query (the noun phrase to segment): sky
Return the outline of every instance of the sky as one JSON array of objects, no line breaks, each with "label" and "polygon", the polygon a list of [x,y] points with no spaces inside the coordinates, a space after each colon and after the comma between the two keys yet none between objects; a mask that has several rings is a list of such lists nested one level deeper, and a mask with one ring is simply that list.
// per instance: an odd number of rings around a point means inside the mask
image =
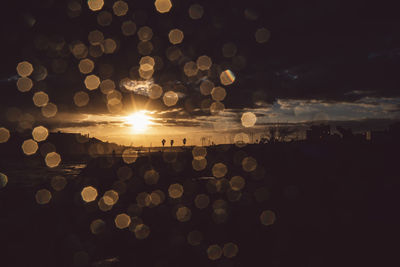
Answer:
[{"label": "sky", "polygon": [[[203,1],[171,0],[171,9],[158,11],[154,1],[105,1],[99,10],[91,10],[99,0],[87,1],[79,0],[57,1],[51,0],[31,1],[23,0],[16,3],[3,4],[7,14],[1,18],[1,43],[2,63],[0,67],[0,125],[14,131],[27,131],[40,124],[53,131],[88,133],[103,140],[125,144],[159,146],[162,139],[174,139],[179,146],[186,137],[189,144],[201,144],[206,139],[216,143],[231,142],[247,133],[253,139],[259,139],[271,125],[281,124],[304,129],[305,125],[324,121],[333,125],[343,124],[360,131],[383,128],[400,118],[400,74],[400,20],[393,2],[339,1],[310,1],[303,3],[294,0],[276,1]],[[32,82],[32,88],[23,92],[18,88],[19,75],[17,65],[26,61],[32,64],[33,72],[27,76]],[[146,129],[135,129],[131,114],[142,111],[148,118]],[[39,91],[48,95],[50,105],[42,107],[32,100]],[[255,124],[246,125],[242,119],[244,113],[256,115]],[[110,83],[114,84],[113,91],[108,90]],[[51,110],[56,105],[57,113]]]}]

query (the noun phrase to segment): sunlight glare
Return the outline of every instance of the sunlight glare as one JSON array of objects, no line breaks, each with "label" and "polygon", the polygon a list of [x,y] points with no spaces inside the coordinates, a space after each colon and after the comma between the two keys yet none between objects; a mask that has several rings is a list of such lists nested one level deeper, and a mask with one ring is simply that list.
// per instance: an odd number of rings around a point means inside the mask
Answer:
[{"label": "sunlight glare", "polygon": [[147,112],[142,110],[134,113],[126,117],[126,119],[127,123],[131,125],[133,130],[136,132],[142,132],[146,130],[151,123],[151,117],[146,114],[146,113]]}]

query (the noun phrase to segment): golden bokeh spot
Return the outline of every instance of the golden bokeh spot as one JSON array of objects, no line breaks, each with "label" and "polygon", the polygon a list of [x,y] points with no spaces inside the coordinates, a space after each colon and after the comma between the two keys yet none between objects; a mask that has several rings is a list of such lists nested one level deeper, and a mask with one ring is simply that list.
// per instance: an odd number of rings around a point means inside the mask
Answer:
[{"label": "golden bokeh spot", "polygon": [[5,174],[1,173],[0,174],[0,189],[5,187],[6,186],[8,182],[8,178]]},{"label": "golden bokeh spot", "polygon": [[94,67],[94,62],[92,60],[88,59],[82,59],[79,63],[78,68],[79,66],[79,69],[82,74],[88,74],[93,71]]},{"label": "golden bokeh spot", "polygon": [[98,11],[102,9],[104,5],[104,0],[89,0],[87,1],[89,9],[93,11]]},{"label": "golden bokeh spot", "polygon": [[188,11],[189,13],[190,18],[194,19],[195,20],[199,19],[203,16],[204,10],[204,9],[201,5],[197,4],[192,4],[194,5],[191,5]]},{"label": "golden bokeh spot", "polygon": [[37,203],[42,205],[44,204],[48,204],[50,201],[52,197],[51,192],[49,190],[45,189],[41,189],[36,192],[35,198]]},{"label": "golden bokeh spot", "polygon": [[251,172],[255,170],[257,167],[257,160],[252,157],[245,157],[242,161],[242,166],[243,170],[247,172]]},{"label": "golden bokeh spot", "polygon": [[87,57],[88,51],[88,50],[87,46],[83,43],[79,41],[76,41],[71,44],[71,51],[75,58],[80,59]]},{"label": "golden bokeh spot", "polygon": [[195,146],[194,148],[193,146],[192,152],[193,158],[199,160],[205,158],[207,154],[207,149],[205,147]]},{"label": "golden bokeh spot", "polygon": [[233,191],[238,191],[243,189],[245,185],[245,181],[243,177],[239,176],[236,176],[232,177],[229,183]]},{"label": "golden bokeh spot", "polygon": [[171,184],[168,189],[168,192],[170,197],[175,199],[179,198],[183,195],[184,189],[182,185],[177,183],[175,184]]},{"label": "golden bokeh spot", "polygon": [[81,107],[86,106],[88,103],[90,99],[88,94],[85,92],[81,91],[74,93],[74,97],[73,99],[76,106]]},{"label": "golden bokeh spot", "polygon": [[[98,202],[98,206],[101,211],[106,212],[112,209],[113,205],[107,205],[105,202],[105,201],[104,197],[101,197]],[[109,201],[108,199],[107,201]]]},{"label": "golden bokeh spot", "polygon": [[0,127],[0,143],[5,143],[9,140],[10,136],[10,134],[9,130],[3,127]]},{"label": "golden bokeh spot", "polygon": [[183,31],[182,31],[178,29],[174,29],[170,31],[168,35],[169,39],[170,42],[175,45],[178,44],[182,43],[183,39],[184,39],[184,35]]},{"label": "golden bokeh spot", "polygon": [[160,13],[166,13],[170,11],[172,7],[172,4],[170,0],[156,0],[154,3],[156,10]]},{"label": "golden bokeh spot", "polygon": [[52,178],[50,183],[52,188],[56,191],[60,191],[64,189],[67,184],[67,181],[65,177],[61,176],[57,175],[59,176],[55,176]]},{"label": "golden bokeh spot", "polygon": [[141,58],[139,62],[140,66],[141,69],[146,70],[151,70],[153,69],[155,65],[155,61],[153,57],[149,56],[145,56]]},{"label": "golden bokeh spot", "polygon": [[227,173],[228,169],[226,165],[222,163],[217,163],[212,167],[212,171],[213,175],[217,178],[221,178],[224,177]]},{"label": "golden bokeh spot", "polygon": [[109,26],[112,22],[113,17],[111,13],[107,11],[101,11],[97,16],[97,23],[101,26],[106,27],[104,26]]},{"label": "golden bokeh spot", "polygon": [[98,58],[102,56],[103,54],[103,50],[102,45],[91,45],[89,48],[89,55],[95,58]]},{"label": "golden bokeh spot", "polygon": [[38,142],[45,141],[47,138],[49,134],[48,129],[42,126],[37,126],[39,127],[35,127],[32,132],[33,139]]},{"label": "golden bokeh spot", "polygon": [[210,69],[212,65],[212,61],[210,57],[205,55],[198,57],[198,58],[196,62],[198,69],[202,70],[203,71],[208,70]]},{"label": "golden bokeh spot", "polygon": [[131,148],[127,148],[129,149],[125,149],[122,154],[123,161],[127,164],[129,164],[133,163],[137,160],[138,156],[138,152],[135,150]]},{"label": "golden bokeh spot", "polygon": [[268,42],[271,36],[271,34],[269,30],[265,28],[261,28],[257,30],[255,34],[255,38],[258,43],[264,43]]},{"label": "golden bokeh spot", "polygon": [[252,112],[247,112],[243,113],[241,118],[241,122],[244,127],[253,127],[256,123],[257,119],[256,115]]},{"label": "golden bokeh spot", "polygon": [[212,103],[209,108],[210,109],[210,113],[213,115],[217,114],[223,111],[224,111],[225,107],[224,104],[218,101],[216,101]]},{"label": "golden bokeh spot", "polygon": [[238,246],[235,244],[231,242],[227,243],[226,243],[223,248],[223,252],[224,256],[228,258],[232,258],[236,256],[239,251]]},{"label": "golden bokeh spot", "polygon": [[163,97],[163,101],[166,106],[171,107],[169,106],[173,106],[178,102],[179,96],[178,98],[178,94],[173,91],[167,91],[164,95]]},{"label": "golden bokeh spot", "polygon": [[210,245],[207,250],[207,254],[209,259],[212,260],[216,260],[220,259],[223,253],[223,252],[220,246],[216,244],[212,245]]},{"label": "golden bokeh spot", "polygon": [[95,219],[97,220],[92,221],[90,225],[90,229],[91,233],[96,235],[101,233],[105,231],[105,228],[106,224],[103,220],[99,219]]},{"label": "golden bokeh spot", "polygon": [[180,207],[179,207],[176,212],[176,217],[178,221],[182,222],[186,222],[190,220],[191,218],[191,211],[188,207],[184,206]]},{"label": "golden bokeh spot", "polygon": [[153,84],[153,86],[152,84],[149,90],[149,97],[152,99],[156,99],[160,98],[163,92],[163,91],[162,87],[157,84]]},{"label": "golden bokeh spot", "polygon": [[61,161],[61,157],[58,153],[54,152],[51,152],[47,154],[45,158],[45,162],[48,167],[53,168],[59,166],[59,165]]},{"label": "golden bokeh spot", "polygon": [[192,165],[193,169],[197,171],[201,171],[205,169],[207,165],[207,161],[206,158],[202,158],[200,159],[193,159],[192,161]]},{"label": "golden bokeh spot", "polygon": [[111,54],[115,52],[117,48],[117,44],[116,41],[110,38],[106,38],[108,39],[105,39],[102,45],[103,50],[105,54]]},{"label": "golden bokeh spot", "polygon": [[27,139],[29,140],[25,140],[22,145],[22,149],[24,153],[24,154],[28,155],[32,155],[36,153],[38,149],[38,145],[37,142],[32,139]]},{"label": "golden bokeh spot", "polygon": [[179,60],[183,55],[182,51],[177,47],[175,46],[170,46],[166,51],[166,55],[168,59],[169,60],[173,62]]},{"label": "golden bokeh spot", "polygon": [[229,58],[233,57],[235,56],[237,52],[237,48],[235,44],[233,43],[228,43],[224,44],[222,49],[223,55],[224,57]]},{"label": "golden bokeh spot", "polygon": [[45,92],[39,91],[34,94],[33,99],[34,105],[38,107],[43,107],[47,105],[49,101],[49,97]]},{"label": "golden bokeh spot", "polygon": [[242,147],[246,146],[246,144],[250,142],[250,138],[249,138],[248,134],[244,133],[237,133],[239,134],[235,134],[234,138],[234,142],[237,147]]},{"label": "golden bokeh spot", "polygon": [[33,82],[30,78],[26,77],[22,77],[17,80],[17,87],[20,92],[26,92],[30,91],[33,86]]},{"label": "golden bokeh spot", "polygon": [[276,219],[276,215],[273,211],[269,210],[268,210],[261,212],[260,219],[261,223],[267,226],[274,224],[274,223]]},{"label": "golden bokeh spot", "polygon": [[86,202],[90,202],[95,201],[98,195],[97,189],[92,186],[88,186],[82,189],[81,194],[82,199]]},{"label": "golden bokeh spot", "polygon": [[146,192],[142,192],[137,195],[136,200],[139,207],[146,207],[150,206],[152,202],[151,195]]},{"label": "golden bokeh spot", "polygon": [[131,220],[130,216],[124,213],[117,215],[115,219],[115,224],[117,228],[122,229],[129,227]]},{"label": "golden bokeh spot", "polygon": [[149,41],[140,41],[137,46],[139,54],[144,55],[148,55],[152,52],[154,48],[153,44]]},{"label": "golden bokeh spot", "polygon": [[196,207],[200,209],[204,209],[209,205],[210,201],[210,199],[208,195],[204,194],[200,194],[196,196],[194,202]]},{"label": "golden bokeh spot", "polygon": [[198,72],[198,68],[196,63],[192,61],[190,61],[186,63],[185,62],[184,69],[183,68],[185,75],[189,77],[193,77],[193,76],[197,75]]},{"label": "golden bokeh spot", "polygon": [[104,34],[100,31],[99,30],[95,30],[90,32],[89,32],[88,36],[88,40],[91,45],[99,45],[103,42],[104,38]]},{"label": "golden bokeh spot", "polygon": [[135,23],[133,21],[129,20],[128,21],[124,21],[121,26],[121,30],[124,36],[130,36],[134,35],[137,29],[137,27]]},{"label": "golden bokeh spot", "polygon": [[200,90],[201,94],[206,96],[211,94],[212,89],[215,87],[214,83],[208,80],[205,80],[201,82],[200,86]]},{"label": "golden bokeh spot", "polygon": [[137,239],[144,239],[148,237],[150,233],[150,229],[147,225],[143,224],[138,224],[135,228],[134,232]]},{"label": "golden bokeh spot", "polygon": [[154,185],[158,183],[159,177],[159,173],[153,169],[149,170],[147,170],[144,175],[144,179],[146,184],[150,185]]},{"label": "golden bokeh spot", "polygon": [[140,68],[139,70],[139,74],[141,78],[146,79],[146,80],[151,78],[154,73],[154,69],[146,70],[146,71]]},{"label": "golden bokeh spot", "polygon": [[147,26],[142,26],[138,31],[138,36],[141,41],[149,41],[151,40],[153,36],[153,32],[151,28]]},{"label": "golden bokeh spot", "polygon": [[236,78],[234,74],[231,70],[228,69],[224,71],[220,74],[220,80],[221,84],[226,85],[224,86],[230,85],[234,82]]},{"label": "golden bokeh spot", "polygon": [[201,241],[203,240],[203,236],[201,232],[196,230],[189,232],[189,234],[187,236],[187,241],[190,245],[195,246],[200,245]]},{"label": "golden bokeh spot", "polygon": [[105,204],[110,205],[114,205],[118,202],[119,198],[119,194],[114,190],[109,190],[104,193],[103,199],[105,203]]},{"label": "golden bokeh spot", "polygon": [[218,87],[213,88],[211,92],[212,99],[216,101],[220,101],[224,100],[227,94],[225,89],[222,87],[218,86]]},{"label": "golden bokeh spot", "polygon": [[115,85],[114,81],[113,81],[109,79],[105,79],[107,80],[103,80],[100,84],[100,89],[102,93],[106,95],[113,91],[115,89]]},{"label": "golden bokeh spot", "polygon": [[100,84],[100,78],[98,76],[94,75],[88,75],[85,79],[84,83],[85,83],[86,88],[90,90],[94,90],[98,88]]},{"label": "golden bokeh spot", "polygon": [[115,2],[112,8],[113,8],[113,11],[116,16],[123,16],[127,14],[129,7],[127,3],[121,0],[119,0]]},{"label": "golden bokeh spot", "polygon": [[161,204],[162,203],[162,199],[160,195],[156,192],[152,192],[150,195],[151,199],[151,203],[156,206]]},{"label": "golden bokeh spot", "polygon": [[32,74],[33,70],[33,68],[32,64],[27,61],[23,61],[23,62],[18,63],[16,70],[17,70],[18,75],[22,77],[26,77]]},{"label": "golden bokeh spot", "polygon": [[41,112],[44,117],[49,118],[53,117],[57,114],[58,110],[57,106],[54,104],[50,102],[47,105],[41,108]]}]

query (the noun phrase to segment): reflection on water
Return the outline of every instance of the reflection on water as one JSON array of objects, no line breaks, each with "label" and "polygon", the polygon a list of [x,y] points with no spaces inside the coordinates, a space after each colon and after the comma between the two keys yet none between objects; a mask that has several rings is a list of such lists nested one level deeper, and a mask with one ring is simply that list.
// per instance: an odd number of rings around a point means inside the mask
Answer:
[{"label": "reflection on water", "polygon": [[86,166],[86,163],[80,163],[65,163],[56,168],[35,167],[26,169],[9,170],[8,175],[10,178],[10,184],[16,184],[20,186],[34,186],[50,180],[54,176],[60,175],[64,177],[68,180],[75,179]]}]

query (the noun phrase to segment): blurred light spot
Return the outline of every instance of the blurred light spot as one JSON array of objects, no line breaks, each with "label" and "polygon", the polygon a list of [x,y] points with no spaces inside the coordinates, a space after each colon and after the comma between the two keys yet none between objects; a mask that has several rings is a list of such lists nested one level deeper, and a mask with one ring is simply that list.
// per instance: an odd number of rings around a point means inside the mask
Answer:
[{"label": "blurred light spot", "polygon": [[211,93],[212,99],[216,101],[220,101],[224,100],[227,94],[225,89],[222,87],[216,87],[212,89]]},{"label": "blurred light spot", "polygon": [[156,171],[152,169],[151,170],[147,170],[144,175],[144,179],[146,184],[151,185],[156,185],[159,179],[159,173]]},{"label": "blurred light spot", "polygon": [[224,177],[227,173],[228,170],[226,165],[222,163],[217,163],[212,167],[212,171],[213,175],[217,178],[221,178]]},{"label": "blurred light spot", "polygon": [[243,170],[247,172],[251,172],[255,170],[257,167],[257,161],[252,157],[245,157],[242,162],[242,166]]},{"label": "blurred light spot", "polygon": [[236,78],[234,74],[231,70],[228,69],[224,71],[220,74],[220,80],[223,85],[230,85],[234,82]]},{"label": "blurred light spot", "polygon": [[37,203],[42,205],[44,204],[48,204],[50,201],[52,197],[51,192],[46,189],[41,189],[36,192],[35,198]]},{"label": "blurred light spot", "polygon": [[255,10],[250,8],[246,8],[244,12],[245,17],[246,19],[254,21],[257,20],[259,16],[257,11]]},{"label": "blurred light spot", "polygon": [[139,54],[144,55],[148,55],[152,52],[154,48],[152,43],[149,41],[142,41],[140,42],[139,42],[138,46],[137,46]]},{"label": "blurred light spot", "polygon": [[90,90],[94,90],[98,88],[100,84],[100,78],[95,75],[88,75],[85,79],[84,83],[85,83],[86,88]]},{"label": "blurred light spot", "polygon": [[73,99],[76,106],[81,107],[86,106],[88,104],[89,100],[89,96],[86,92],[80,91],[78,92],[76,92]]},{"label": "blurred light spot", "polygon": [[208,80],[204,80],[200,85],[200,90],[201,94],[206,95],[204,96],[210,95],[212,90],[215,86],[214,83]]},{"label": "blurred light spot", "polygon": [[178,47],[174,46],[170,47],[166,50],[166,55],[168,59],[169,60],[173,62],[178,60],[183,56],[182,52]]},{"label": "blurred light spot", "polygon": [[104,4],[104,1],[102,0],[89,0],[87,1],[89,9],[93,11],[97,11],[101,10]]},{"label": "blurred light spot", "polygon": [[193,77],[193,76],[197,75],[198,71],[197,64],[195,62],[191,61],[190,61],[186,63],[185,63],[184,67],[184,71],[185,75],[189,77]]},{"label": "blurred light spot", "polygon": [[192,150],[192,154],[194,159],[199,160],[205,158],[207,154],[207,149],[204,147],[195,146]]},{"label": "blurred light spot", "polygon": [[121,30],[124,36],[130,36],[134,35],[137,29],[137,27],[135,23],[133,21],[129,20],[124,22],[123,22],[121,26]]},{"label": "blurred light spot", "polygon": [[115,85],[114,81],[107,79],[105,80],[103,80],[100,84],[100,89],[102,93],[106,95],[111,92],[115,89]]},{"label": "blurred light spot", "polygon": [[163,91],[162,87],[157,84],[153,84],[153,86],[152,84],[149,90],[149,97],[152,99],[156,99],[160,98],[163,92]]},{"label": "blurred light spot", "polygon": [[151,40],[153,36],[153,32],[151,28],[147,26],[142,26],[138,31],[138,36],[141,41],[149,41]]},{"label": "blurred light spot", "polygon": [[200,194],[196,196],[194,202],[196,207],[200,209],[204,209],[205,208],[209,205],[210,201],[210,199],[208,195],[204,194]]},{"label": "blurred light spot", "polygon": [[112,8],[113,8],[113,11],[116,16],[123,16],[127,14],[129,8],[127,3],[121,0],[119,0],[115,2]]},{"label": "blurred light spot", "polygon": [[189,234],[187,236],[187,241],[190,245],[195,246],[200,245],[201,241],[203,240],[203,236],[201,232],[196,230],[189,232]]},{"label": "blurred light spot", "polygon": [[36,92],[33,97],[33,101],[35,105],[35,106],[39,107],[43,107],[47,105],[49,101],[49,98],[47,94],[41,91],[37,92]]},{"label": "blurred light spot", "polygon": [[203,71],[208,70],[210,69],[212,65],[212,61],[210,57],[205,55],[198,57],[198,58],[196,62],[198,69],[202,70]]},{"label": "blurred light spot", "polygon": [[79,69],[82,74],[88,74],[93,71],[94,67],[94,64],[92,60],[88,59],[82,59],[79,63]]},{"label": "blurred light spot", "polygon": [[97,189],[91,186],[88,186],[82,189],[81,194],[82,199],[86,202],[90,202],[95,201],[98,195]]},{"label": "blurred light spot", "polygon": [[265,28],[261,28],[257,30],[255,34],[256,41],[259,43],[267,43],[270,38],[271,34],[269,30]]},{"label": "blurred light spot", "polygon": [[174,106],[178,101],[178,94],[173,91],[169,91],[165,93],[163,97],[163,101],[166,106],[171,107],[169,106]]},{"label": "blurred light spot", "polygon": [[54,176],[51,180],[51,184],[52,188],[56,191],[60,191],[64,189],[67,184],[67,179],[66,181],[65,177],[61,176],[57,175],[59,176]]},{"label": "blurred light spot", "polygon": [[224,111],[225,107],[224,104],[218,101],[213,102],[210,106],[210,113],[213,115],[217,114],[223,111]]},{"label": "blurred light spot", "polygon": [[183,194],[184,190],[182,185],[177,183],[175,184],[171,184],[168,189],[168,192],[170,197],[175,199],[180,198]]},{"label": "blurred light spot", "polygon": [[207,254],[209,259],[212,260],[217,260],[221,258],[223,252],[220,246],[215,244],[216,245],[210,245],[207,250]]},{"label": "blurred light spot", "polygon": [[182,43],[182,42],[184,38],[184,34],[181,30],[177,29],[174,29],[170,31],[168,36],[171,43],[175,45],[178,44]]},{"label": "blurred light spot", "polygon": [[94,30],[90,32],[89,31],[88,37],[89,43],[92,45],[99,45],[103,42],[104,38],[104,36],[102,32],[98,30]]},{"label": "blurred light spot", "polygon": [[172,7],[172,4],[170,0],[156,0],[154,3],[156,10],[160,13],[165,13],[169,12]]},{"label": "blurred light spot", "polygon": [[0,127],[0,143],[4,143],[8,141],[10,137],[10,133],[9,130],[3,127]]},{"label": "blurred light spot", "polygon": [[176,212],[176,217],[178,221],[182,222],[186,222],[190,220],[191,218],[191,211],[188,207],[184,206],[181,207],[180,206]]},{"label": "blurred light spot", "polygon": [[8,182],[8,178],[5,174],[1,173],[0,174],[0,189],[5,187],[6,186]]},{"label": "blurred light spot", "polygon": [[129,164],[133,163],[137,160],[138,156],[138,152],[136,150],[129,148],[127,149],[125,149],[122,154],[123,161],[127,164]]},{"label": "blurred light spot", "polygon": [[136,226],[134,232],[137,239],[144,239],[148,237],[150,233],[150,228],[146,225],[144,224],[140,224]]},{"label": "blurred light spot", "polygon": [[103,220],[99,219],[95,219],[97,220],[92,221],[90,225],[90,229],[92,233],[96,235],[101,233],[105,231],[106,224]]},{"label": "blurred light spot", "polygon": [[115,42],[116,41],[110,38],[108,38],[104,40],[103,45],[104,53],[107,54],[111,54],[115,52],[117,48],[117,43]]},{"label": "blurred light spot", "polygon": [[26,61],[25,61],[18,63],[18,64],[16,69],[18,74],[18,75],[22,77],[26,77],[32,74],[33,70],[33,68],[32,64]]},{"label": "blurred light spot", "polygon": [[242,190],[244,188],[245,184],[245,179],[240,176],[235,176],[231,178],[230,182],[229,182],[232,189],[236,191]]},{"label": "blurred light spot", "polygon": [[127,214],[123,213],[118,215],[117,215],[115,219],[115,224],[117,228],[122,229],[129,227],[129,226],[131,222],[131,218]]},{"label": "blurred light spot", "polygon": [[109,26],[112,22],[112,14],[110,12],[106,11],[101,11],[97,16],[97,21],[100,26]]},{"label": "blurred light spot", "polygon": [[47,105],[41,108],[41,112],[44,117],[49,118],[53,117],[57,114],[58,110],[57,106],[54,104],[50,102]]},{"label": "blurred light spot", "polygon": [[239,250],[237,245],[231,242],[227,243],[226,243],[223,248],[223,252],[224,256],[228,258],[232,258],[236,256]]},{"label": "blurred light spot", "polygon": [[109,190],[104,193],[103,199],[105,203],[105,204],[110,205],[114,205],[118,202],[119,198],[119,194],[114,190]]},{"label": "blurred light spot", "polygon": [[112,209],[113,205],[107,205],[105,202],[105,201],[104,197],[101,197],[98,202],[98,206],[101,211],[106,212]]},{"label": "blurred light spot", "polygon": [[57,167],[60,163],[61,161],[61,157],[58,153],[54,152],[51,152],[46,155],[45,160],[46,165],[51,168]]},{"label": "blurred light spot", "polygon": [[222,52],[223,52],[223,56],[227,58],[231,58],[235,56],[237,52],[237,48],[235,44],[230,42],[223,45]]},{"label": "blurred light spot", "polygon": [[261,213],[260,218],[261,223],[267,226],[274,224],[275,220],[276,220],[276,216],[274,212],[270,210],[266,210]]},{"label": "blurred light spot", "polygon": [[88,51],[88,50],[87,46],[83,43],[79,41],[74,41],[70,46],[71,53],[73,54],[75,58],[80,59],[87,57]]},{"label": "blurred light spot", "polygon": [[191,5],[188,12],[189,12],[189,14],[190,18],[195,19],[193,20],[199,19],[203,16],[204,10],[202,6],[198,4],[194,4],[192,5]]},{"label": "blurred light spot", "polygon": [[39,127],[35,127],[32,132],[33,139],[38,142],[40,142],[46,140],[49,134],[48,129],[42,126],[37,126]]},{"label": "blurred light spot", "polygon": [[194,170],[199,171],[204,170],[206,168],[207,164],[207,160],[204,158],[200,158],[202,159],[193,159],[192,162],[192,166]]},{"label": "blurred light spot", "polygon": [[146,207],[150,206],[152,202],[151,195],[146,192],[142,192],[137,195],[136,200],[139,207]]},{"label": "blurred light spot", "polygon": [[22,77],[17,80],[17,87],[20,92],[28,92],[33,87],[33,83],[31,79],[27,77]]},{"label": "blurred light spot", "polygon": [[255,124],[257,120],[257,118],[255,114],[251,112],[244,112],[241,118],[241,122],[244,127],[253,127]]},{"label": "blurred light spot", "polygon": [[27,139],[29,140],[25,140],[22,145],[22,149],[24,153],[24,154],[28,155],[32,155],[36,153],[38,149],[38,145],[37,142],[31,139]]}]

